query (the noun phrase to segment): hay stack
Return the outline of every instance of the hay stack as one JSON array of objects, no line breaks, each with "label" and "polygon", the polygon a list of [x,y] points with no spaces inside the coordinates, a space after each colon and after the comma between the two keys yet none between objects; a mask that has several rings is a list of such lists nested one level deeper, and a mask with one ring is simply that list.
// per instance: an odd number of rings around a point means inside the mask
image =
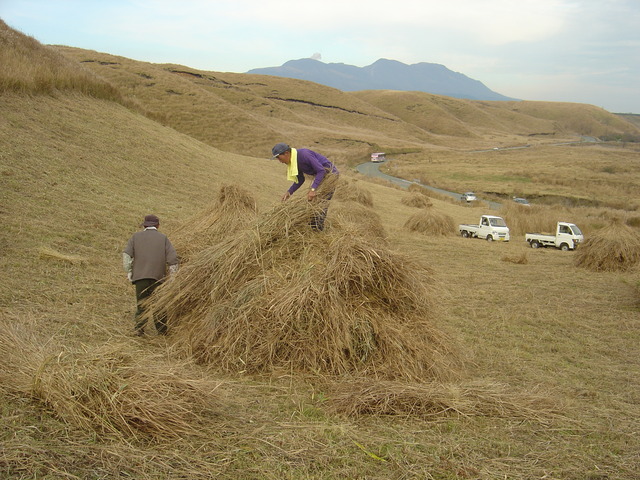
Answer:
[{"label": "hay stack", "polygon": [[419,208],[425,208],[433,206],[430,198],[423,194],[417,192],[413,192],[406,195],[401,198],[401,203],[407,206]]},{"label": "hay stack", "polygon": [[614,219],[609,225],[593,233],[576,251],[576,265],[595,271],[624,271],[640,265],[640,236],[636,230],[626,225],[618,219]]},{"label": "hay stack", "polygon": [[407,191],[411,193],[419,193],[425,196],[431,197],[429,196],[431,196],[433,192],[427,188],[423,186],[416,183],[411,183],[408,188]]},{"label": "hay stack", "polygon": [[352,180],[342,179],[337,188],[336,189],[334,197],[337,200],[346,202],[347,201],[353,201],[368,207],[373,207],[373,198],[371,192],[362,187],[359,182]]},{"label": "hay stack", "polygon": [[177,229],[168,235],[177,251],[183,264],[191,258],[196,253],[211,245],[215,244],[222,238],[239,230],[255,219],[257,212],[257,203],[253,196],[245,189],[236,185],[222,185],[215,202],[186,221]]},{"label": "hay stack", "polygon": [[379,215],[374,210],[354,201],[333,201],[328,216],[329,223],[331,228],[339,229],[344,231],[355,230],[361,235],[371,238],[386,239],[387,235]]},{"label": "hay stack", "polygon": [[415,213],[404,223],[404,228],[414,232],[422,233],[428,235],[437,236],[456,235],[456,228],[453,219],[448,215],[438,212],[432,208],[426,208]]},{"label": "hay stack", "polygon": [[21,329],[19,325],[1,322],[4,334],[0,338],[0,364],[3,372],[12,373],[0,375],[0,388],[15,395],[33,398],[50,408],[57,417],[70,424],[87,431],[119,438],[143,438],[148,439],[175,438],[198,433],[201,416],[213,410],[213,392],[219,384],[205,378],[190,378],[178,363],[168,364],[166,357],[160,354],[149,355],[132,347],[130,343],[106,345],[90,351],[86,348],[73,349],[54,345],[50,339],[37,338],[30,332],[34,328]]},{"label": "hay stack", "polygon": [[337,375],[356,372],[381,378],[447,378],[453,373],[455,361],[450,341],[432,324],[436,313],[434,286],[429,269],[415,261],[388,250],[355,230],[329,229],[321,233],[312,231],[308,224],[312,205],[304,199],[292,199],[262,216],[249,228],[203,252],[157,291],[153,307],[167,311],[171,336],[176,346],[199,361],[229,372],[267,373],[280,370],[329,375]]}]

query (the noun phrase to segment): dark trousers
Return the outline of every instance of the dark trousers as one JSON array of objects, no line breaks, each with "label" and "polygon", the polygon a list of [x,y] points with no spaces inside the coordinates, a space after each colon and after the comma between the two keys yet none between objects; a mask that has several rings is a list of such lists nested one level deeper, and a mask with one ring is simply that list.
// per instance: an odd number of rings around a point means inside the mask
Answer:
[{"label": "dark trousers", "polygon": [[[139,334],[143,333],[147,320],[144,315],[145,311],[144,300],[151,296],[157,287],[161,285],[161,282],[154,279],[141,279],[134,282],[136,292],[137,308],[135,316],[135,329]],[[167,331],[166,318],[166,314],[154,312],[154,323],[159,334],[165,335]]]},{"label": "dark trousers", "polygon": [[[312,217],[310,224],[313,230],[322,231],[324,230],[324,223],[327,215],[328,209],[328,204],[325,208]],[[335,190],[331,190],[323,199],[328,203],[332,198]]]}]

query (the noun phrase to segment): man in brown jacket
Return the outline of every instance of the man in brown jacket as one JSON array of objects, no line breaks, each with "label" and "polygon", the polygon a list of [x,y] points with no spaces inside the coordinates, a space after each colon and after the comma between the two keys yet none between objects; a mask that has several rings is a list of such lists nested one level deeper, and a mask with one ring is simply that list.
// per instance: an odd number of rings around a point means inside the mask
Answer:
[{"label": "man in brown jacket", "polygon": [[[170,276],[178,270],[178,259],[176,251],[167,236],[157,231],[160,223],[158,216],[152,215],[146,215],[142,224],[143,230],[134,234],[129,240],[123,253],[123,265],[129,279],[135,286],[136,292],[137,308],[135,316],[135,333],[140,336],[144,335],[144,329],[146,322],[144,315],[144,300],[150,296],[166,277],[166,270],[168,264]],[[166,314],[161,313],[154,316],[154,322],[159,335],[165,335],[167,331]]]}]

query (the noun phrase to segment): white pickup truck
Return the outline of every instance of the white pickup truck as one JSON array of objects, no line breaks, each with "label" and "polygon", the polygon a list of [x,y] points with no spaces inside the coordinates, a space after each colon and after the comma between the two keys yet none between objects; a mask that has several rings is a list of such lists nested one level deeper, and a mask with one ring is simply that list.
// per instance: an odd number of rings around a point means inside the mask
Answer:
[{"label": "white pickup truck", "polygon": [[475,237],[486,239],[488,241],[492,241],[496,240],[501,241],[509,241],[510,239],[509,229],[502,217],[487,215],[482,215],[478,225],[462,224],[459,225],[459,230],[462,236],[466,238]]},{"label": "white pickup truck", "polygon": [[578,245],[584,241],[584,237],[580,229],[574,223],[561,222],[557,222],[556,234],[526,233],[525,238],[532,248],[552,246],[565,251],[576,249]]}]

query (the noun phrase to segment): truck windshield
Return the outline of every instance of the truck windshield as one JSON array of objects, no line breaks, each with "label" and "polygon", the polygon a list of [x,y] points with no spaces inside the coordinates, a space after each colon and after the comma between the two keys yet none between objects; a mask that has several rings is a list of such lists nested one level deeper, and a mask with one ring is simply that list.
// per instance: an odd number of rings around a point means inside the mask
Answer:
[{"label": "truck windshield", "polygon": [[572,225],[571,228],[573,232],[574,235],[582,235],[582,233],[580,229],[575,225]]},{"label": "truck windshield", "polygon": [[506,227],[506,224],[502,218],[490,218],[490,225],[496,227]]}]

